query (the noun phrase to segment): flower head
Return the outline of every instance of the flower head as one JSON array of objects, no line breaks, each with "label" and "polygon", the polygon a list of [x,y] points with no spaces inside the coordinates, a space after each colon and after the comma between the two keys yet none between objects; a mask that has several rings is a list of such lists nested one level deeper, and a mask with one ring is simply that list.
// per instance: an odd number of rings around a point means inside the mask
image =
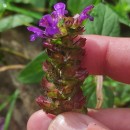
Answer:
[{"label": "flower head", "polygon": [[62,37],[68,34],[70,29],[75,29],[81,26],[82,22],[86,19],[90,19],[92,21],[93,19],[94,18],[87,13],[95,6],[91,5],[89,6],[84,9],[78,17],[67,17],[64,15],[68,13],[69,12],[65,9],[66,7],[66,5],[64,3],[60,2],[54,5],[54,11],[50,14],[45,15],[41,18],[39,22],[39,26],[43,27],[44,28],[43,30],[36,27],[31,26],[27,28],[30,31],[34,33],[34,34],[31,35],[30,40],[33,41],[37,38],[39,38],[37,37],[45,39],[50,38],[48,39],[53,38]]},{"label": "flower head", "polygon": [[43,46],[46,51],[48,58],[43,66],[43,70],[44,70],[46,74],[44,78],[43,79],[41,84],[44,91],[43,96],[39,96],[36,100],[36,101],[42,108],[43,109],[48,113],[52,113],[56,115],[62,113],[62,112],[73,111],[78,111],[86,113],[86,107],[85,103],[86,99],[83,95],[82,91],[80,87],[82,86],[83,82],[88,74],[86,68],[82,68],[81,65],[82,58],[83,58],[85,54],[85,50],[84,47],[86,43],[86,38],[81,38],[77,35],[81,35],[84,31],[84,26],[83,28],[82,24],[85,19],[93,20],[93,16],[92,18],[88,13],[93,7],[94,6],[89,6],[84,9],[81,13],[73,17],[68,17],[64,15],[68,12],[65,9],[65,4],[60,2],[54,5],[54,11],[50,14],[48,14],[42,17],[39,22],[39,27],[40,25],[43,29],[43,30],[32,26],[27,29],[35,34],[31,34],[31,41],[33,41],[38,37],[44,39],[44,43]]}]

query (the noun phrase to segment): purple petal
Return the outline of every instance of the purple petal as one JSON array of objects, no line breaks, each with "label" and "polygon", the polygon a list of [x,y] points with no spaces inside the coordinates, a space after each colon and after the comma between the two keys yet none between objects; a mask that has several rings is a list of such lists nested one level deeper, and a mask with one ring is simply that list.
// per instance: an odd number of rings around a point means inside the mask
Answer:
[{"label": "purple petal", "polygon": [[57,26],[58,21],[57,16],[57,12],[55,11],[50,15],[46,15],[40,20],[39,25],[45,27],[45,34],[48,36],[52,36],[60,32],[59,31],[59,30]]},{"label": "purple petal", "polygon": [[43,34],[44,31],[38,28],[33,26],[30,26],[26,28],[28,29],[28,30],[34,33],[39,35]]},{"label": "purple petal", "polygon": [[57,10],[61,9],[65,10],[65,4],[61,2],[58,3],[54,5],[54,9]]},{"label": "purple petal", "polygon": [[88,14],[81,14],[80,17],[80,22],[81,22],[86,19],[90,19],[88,20],[92,21],[95,19],[93,17]]},{"label": "purple petal", "polygon": [[65,10],[64,14],[68,14],[68,12],[69,11]]},{"label": "purple petal", "polygon": [[67,14],[68,12],[69,11],[65,10],[65,4],[60,2],[60,3],[55,4],[54,7],[55,10],[57,14],[57,17],[60,18],[64,16],[64,14]]},{"label": "purple petal", "polygon": [[78,19],[81,21],[79,22],[81,22],[86,19],[88,18],[86,14],[81,13]]},{"label": "purple petal", "polygon": [[83,13],[87,13],[93,8],[95,7],[92,5],[89,6],[88,6],[81,12]]},{"label": "purple petal", "polygon": [[46,35],[52,36],[59,33],[59,31],[58,27],[55,27],[51,28],[53,27],[50,27],[46,28],[45,32],[46,30]]},{"label": "purple petal", "polygon": [[36,34],[32,34],[30,37],[30,41],[35,41],[37,37],[37,35]]},{"label": "purple petal", "polygon": [[56,26],[58,22],[58,15],[56,11],[53,11],[51,14],[53,21],[53,22]]},{"label": "purple petal", "polygon": [[54,25],[52,17],[50,14],[48,14],[43,17],[42,18],[41,20],[40,18],[39,25],[40,26],[44,27],[53,26]]},{"label": "purple petal", "polygon": [[67,10],[59,9],[58,11],[57,9],[57,14],[59,18],[61,18],[66,14],[69,12]]},{"label": "purple petal", "polygon": [[58,16],[56,11],[53,11],[51,14],[52,18],[57,18]]},{"label": "purple petal", "polygon": [[82,13],[78,16],[80,17],[78,18],[80,22],[81,22],[86,19],[90,19],[88,20],[93,21],[95,19],[93,17],[88,14],[88,12],[95,6],[91,5],[87,7],[81,12]]},{"label": "purple petal", "polygon": [[36,40],[37,37],[44,38],[46,37],[45,33],[46,32],[38,28],[33,26],[30,26],[26,28],[28,29],[28,30],[34,33],[34,35],[33,33],[30,37],[30,41],[32,41]]},{"label": "purple petal", "polygon": [[94,17],[93,17],[88,14],[88,17],[90,21],[94,21]]}]

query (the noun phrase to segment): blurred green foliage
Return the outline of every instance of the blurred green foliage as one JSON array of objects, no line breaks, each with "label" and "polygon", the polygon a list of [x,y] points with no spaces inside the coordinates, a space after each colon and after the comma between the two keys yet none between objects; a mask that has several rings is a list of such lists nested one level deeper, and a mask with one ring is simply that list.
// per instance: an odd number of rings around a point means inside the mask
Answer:
[{"label": "blurred green foliage", "polygon": [[11,119],[14,107],[17,99],[19,95],[19,91],[18,90],[14,90],[16,91],[11,95],[5,95],[7,96],[0,95],[0,99],[3,99],[4,97],[4,102],[0,104],[0,112],[4,111],[5,108],[8,107],[8,111],[6,115],[4,126],[4,129],[2,130],[8,130],[8,129]]},{"label": "blurred green foliage", "polygon": [[[95,77],[93,76],[89,76],[84,82],[83,86],[82,87],[84,95],[87,97],[87,106],[90,108],[95,108],[96,106],[96,100],[97,102],[96,93],[96,86]],[[103,88],[103,96],[104,94],[103,99],[102,109],[103,108],[113,107],[114,101],[114,94],[111,87],[107,85],[104,85]]]},{"label": "blurred green foliage", "polygon": [[72,15],[78,14],[79,13],[87,6],[92,5],[90,4],[96,5],[102,1],[100,0],[68,0],[67,5],[68,9],[71,11]]},{"label": "blurred green foliage", "polygon": [[119,21],[124,24],[130,27],[130,20],[129,16],[130,10],[130,1],[128,0],[118,0],[117,3],[116,1],[114,5],[109,4],[109,5],[112,9],[115,14],[119,17]]},{"label": "blurred green foliage", "polygon": [[41,52],[36,58],[27,65],[25,69],[22,70],[18,78],[18,80],[22,82],[23,83],[31,83],[29,84],[35,83],[39,83],[42,79],[42,78],[45,74],[42,69],[42,65],[43,63],[47,58],[47,54],[45,52]]},{"label": "blurred green foliage", "polygon": [[[62,2],[64,1],[67,5],[69,12],[71,15],[79,13],[82,9],[88,5],[93,4],[94,4],[95,8],[94,9],[91,13],[94,18],[94,22],[88,22],[90,21],[85,22],[85,27],[86,31],[85,34],[95,34],[111,36],[122,36],[120,35],[124,32],[120,32],[121,28],[121,25],[128,27],[128,30],[130,30],[130,0],[111,0],[111,2],[108,0],[62,0]],[[35,24],[35,26],[37,22],[44,14],[49,13],[52,9],[52,7],[55,3],[61,1],[59,0],[0,0],[0,32],[6,31],[6,30],[17,27],[17,26]],[[129,107],[130,105],[130,86],[125,84],[120,83],[112,80],[108,78],[105,78],[103,90],[104,95],[104,99],[103,106],[104,108],[116,106],[119,107]],[[43,52],[39,55],[36,58],[30,62],[20,74],[18,78],[22,83],[36,83],[40,82],[44,74],[43,70],[42,69],[42,62],[46,60],[47,59],[47,55]],[[90,76],[85,81],[83,89],[84,90],[84,94],[87,95],[87,100],[89,108],[90,107],[95,107],[96,101],[96,96],[95,91],[96,87],[94,79],[94,77]],[[130,31],[129,33],[126,35],[130,35]]]},{"label": "blurred green foliage", "polygon": [[94,18],[94,21],[93,22],[89,21],[87,21],[85,25],[86,29],[86,32],[84,33],[91,34],[105,35],[108,36],[119,36],[120,32],[119,21],[118,16],[114,13],[113,12],[109,6],[101,3],[96,6],[95,7],[93,10],[92,14]]},{"label": "blurred green foliage", "polygon": [[1,26],[0,27],[0,32],[7,30],[11,28],[19,26],[25,24],[29,22],[33,22],[33,18],[25,15],[19,14],[14,14],[16,15],[6,17],[0,20],[0,25],[3,25]]}]

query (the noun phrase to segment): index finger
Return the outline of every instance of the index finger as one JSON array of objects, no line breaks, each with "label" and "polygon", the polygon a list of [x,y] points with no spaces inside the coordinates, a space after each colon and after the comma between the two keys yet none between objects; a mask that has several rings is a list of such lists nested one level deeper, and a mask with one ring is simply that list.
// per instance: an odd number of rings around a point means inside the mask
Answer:
[{"label": "index finger", "polygon": [[86,53],[83,59],[82,64],[83,67],[87,68],[87,69],[90,74],[99,75],[107,75],[116,80],[121,82],[128,83],[129,85],[130,81],[130,38],[119,38],[103,36],[93,35],[89,35],[85,36],[81,36],[84,37],[87,39],[85,47]]}]

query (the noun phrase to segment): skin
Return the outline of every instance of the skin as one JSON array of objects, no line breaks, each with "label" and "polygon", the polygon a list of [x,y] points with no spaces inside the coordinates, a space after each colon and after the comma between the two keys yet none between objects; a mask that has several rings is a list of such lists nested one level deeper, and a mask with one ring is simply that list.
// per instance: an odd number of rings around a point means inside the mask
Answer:
[{"label": "skin", "polygon": [[[27,130],[61,130],[59,129],[66,130],[130,130],[130,109],[125,108],[127,109],[119,108],[121,109],[109,109],[93,110],[89,110],[88,115],[85,115],[78,113],[69,112],[61,114],[55,117],[55,118],[47,114],[41,110],[38,111],[33,114],[30,118],[27,124]],[[81,36],[87,38],[86,45],[85,47],[86,53],[82,63],[82,66],[86,68],[90,74],[91,75],[106,75],[117,81],[125,83],[130,84],[130,38],[116,38],[104,36],[91,35],[87,36]]]}]

